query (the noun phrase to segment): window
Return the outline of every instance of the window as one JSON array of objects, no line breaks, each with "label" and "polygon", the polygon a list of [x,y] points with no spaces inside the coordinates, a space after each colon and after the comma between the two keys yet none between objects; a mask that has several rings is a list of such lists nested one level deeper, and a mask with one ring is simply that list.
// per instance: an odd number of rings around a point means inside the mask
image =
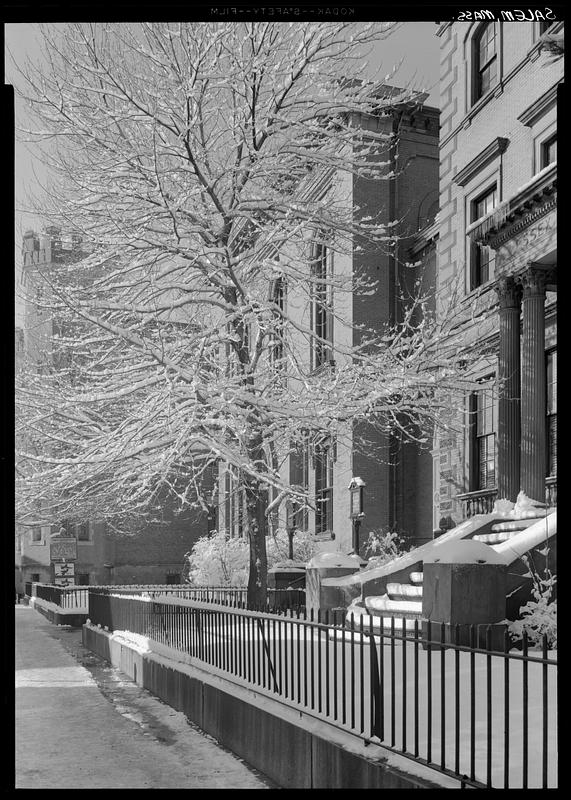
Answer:
[{"label": "window", "polygon": [[79,541],[90,541],[89,528],[89,523],[83,523],[75,526],[76,536]]},{"label": "window", "polygon": [[33,527],[30,532],[30,539],[32,543],[42,543],[42,532],[40,527]]},{"label": "window", "polygon": [[332,273],[332,254],[330,249],[321,243],[315,243],[312,260],[311,270],[312,280],[312,328],[314,335],[312,350],[312,368],[316,369],[322,365],[332,361],[333,357],[332,345],[333,341],[332,288],[330,281]]},{"label": "window", "polygon": [[90,584],[90,578],[89,573],[77,573],[75,576],[75,584],[78,585],[86,586]]},{"label": "window", "polygon": [[474,58],[474,103],[482,97],[495,86],[498,80],[498,43],[497,28],[495,22],[489,22],[481,27],[474,40],[473,48]]},{"label": "window", "polygon": [[279,370],[283,369],[284,347],[284,321],[283,314],[285,307],[285,297],[286,289],[284,276],[280,276],[271,283],[270,295],[278,310],[275,313],[275,321],[270,348],[270,362]]},{"label": "window", "polygon": [[166,585],[177,585],[181,583],[181,573],[167,573],[165,581]]},{"label": "window", "polygon": [[555,349],[546,353],[546,378],[547,400],[546,404],[547,422],[547,476],[552,477],[557,476],[557,354]]},{"label": "window", "polygon": [[[471,248],[471,290],[488,282],[492,276],[494,257],[492,249],[484,245],[474,243]],[[471,222],[475,222],[490,213],[497,206],[497,188],[496,184],[471,202]]]},{"label": "window", "polygon": [[474,472],[472,478],[473,490],[482,490],[495,488],[496,484],[496,443],[497,399],[493,384],[488,380],[482,388],[475,393],[474,400],[475,423],[473,427],[474,435]]},{"label": "window", "polygon": [[542,169],[557,161],[557,135],[553,136],[541,145],[541,169]]},{"label": "window", "polygon": [[38,573],[32,573],[31,577],[31,581],[39,583],[40,581],[40,574]]},{"label": "window", "polygon": [[244,532],[245,500],[244,492],[241,486],[240,478],[238,473],[228,470],[225,474],[225,505],[226,529],[230,537],[242,537]]},{"label": "window", "polygon": [[327,442],[316,445],[314,458],[315,470],[315,503],[316,507],[315,518],[315,531],[317,535],[332,532],[333,526],[333,470],[334,456],[332,442]]},{"label": "window", "polygon": [[[300,487],[301,490],[307,492],[309,485],[309,446],[307,440],[301,440],[295,447],[290,457],[290,485]],[[308,510],[304,504],[294,502],[292,511],[293,515],[293,526],[298,529],[303,531],[307,531],[309,527]]]}]

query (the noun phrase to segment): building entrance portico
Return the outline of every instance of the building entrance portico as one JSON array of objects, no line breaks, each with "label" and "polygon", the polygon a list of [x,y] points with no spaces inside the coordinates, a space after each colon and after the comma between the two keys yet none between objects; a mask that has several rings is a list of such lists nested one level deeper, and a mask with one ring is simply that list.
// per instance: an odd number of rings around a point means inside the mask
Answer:
[{"label": "building entrance portico", "polygon": [[485,218],[471,233],[472,240],[496,250],[496,277],[495,288],[498,300],[499,338],[497,384],[498,400],[497,470],[497,497],[515,501],[520,489],[534,500],[542,502],[546,499],[547,456],[546,323],[546,309],[554,311],[555,303],[548,300],[547,293],[557,292],[556,198],[556,170],[551,169],[538,175],[535,181]]},{"label": "building entrance portico", "polygon": [[545,481],[547,473],[545,331],[545,313],[546,285],[549,273],[545,268],[532,264],[520,275],[501,278],[496,285],[499,307],[498,402],[498,497],[515,501],[520,488],[531,498],[543,502],[545,493]]}]

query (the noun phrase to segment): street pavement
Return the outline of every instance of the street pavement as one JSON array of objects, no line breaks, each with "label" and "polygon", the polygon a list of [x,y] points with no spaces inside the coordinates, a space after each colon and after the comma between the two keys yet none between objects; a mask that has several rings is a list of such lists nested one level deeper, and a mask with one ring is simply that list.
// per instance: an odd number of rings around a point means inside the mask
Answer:
[{"label": "street pavement", "polygon": [[16,723],[16,771],[15,788],[47,789],[52,788],[158,788],[165,789],[190,788],[263,789],[274,788],[271,782],[221,746],[178,712],[132,682],[124,675],[82,646],[80,630],[53,625],[31,607],[15,605],[16,665],[15,715]]}]

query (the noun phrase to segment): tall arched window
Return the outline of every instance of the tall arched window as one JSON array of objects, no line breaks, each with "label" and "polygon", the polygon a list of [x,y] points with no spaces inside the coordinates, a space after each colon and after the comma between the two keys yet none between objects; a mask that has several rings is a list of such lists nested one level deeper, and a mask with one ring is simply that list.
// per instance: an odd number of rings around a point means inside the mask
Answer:
[{"label": "tall arched window", "polygon": [[313,243],[311,259],[312,302],[311,306],[313,339],[312,346],[312,368],[315,369],[333,360],[333,292],[332,279],[333,269],[332,250],[322,242],[317,241]]},{"label": "tall arched window", "polygon": [[498,57],[498,31],[496,22],[488,22],[480,27],[473,40],[473,72],[474,102],[481,98],[497,84],[499,76]]}]

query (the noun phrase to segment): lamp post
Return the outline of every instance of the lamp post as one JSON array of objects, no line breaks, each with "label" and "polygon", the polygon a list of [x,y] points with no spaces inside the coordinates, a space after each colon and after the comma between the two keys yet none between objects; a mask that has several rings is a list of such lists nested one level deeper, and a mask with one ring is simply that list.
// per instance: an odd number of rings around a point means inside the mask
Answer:
[{"label": "lamp post", "polygon": [[356,555],[360,555],[359,550],[359,535],[361,522],[365,515],[363,509],[363,491],[366,484],[360,477],[353,477],[348,487],[350,494],[350,517],[352,521],[353,530],[352,532],[353,536],[352,547],[353,551]]},{"label": "lamp post", "polygon": [[290,498],[287,498],[285,503],[286,513],[286,529],[288,537],[288,558],[293,561],[293,540],[295,528],[294,521],[294,515],[293,504]]}]

